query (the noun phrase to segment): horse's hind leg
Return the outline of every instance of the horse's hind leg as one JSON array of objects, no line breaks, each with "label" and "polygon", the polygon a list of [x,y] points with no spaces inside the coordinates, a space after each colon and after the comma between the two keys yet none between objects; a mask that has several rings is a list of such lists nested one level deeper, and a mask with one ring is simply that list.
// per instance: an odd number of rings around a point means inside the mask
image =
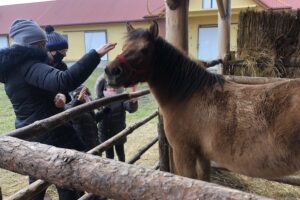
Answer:
[{"label": "horse's hind leg", "polygon": [[173,158],[175,166],[175,173],[179,175],[187,177],[197,179],[196,164],[197,157],[194,150],[186,145],[179,145],[177,146],[173,146]]}]

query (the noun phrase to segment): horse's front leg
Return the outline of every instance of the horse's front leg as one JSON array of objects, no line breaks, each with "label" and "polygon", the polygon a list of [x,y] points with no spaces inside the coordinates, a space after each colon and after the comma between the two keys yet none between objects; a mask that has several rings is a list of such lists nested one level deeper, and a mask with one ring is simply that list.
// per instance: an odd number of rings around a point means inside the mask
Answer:
[{"label": "horse's front leg", "polygon": [[198,156],[198,161],[200,169],[200,171],[198,171],[198,178],[201,180],[209,182],[210,180],[210,171],[211,167],[210,160],[205,159],[205,158],[200,156],[199,158]]},{"label": "horse's front leg", "polygon": [[172,146],[173,152],[173,159],[175,167],[175,174],[195,179],[197,179],[197,175],[196,166],[197,157],[194,150],[192,148],[185,144],[178,144]]}]

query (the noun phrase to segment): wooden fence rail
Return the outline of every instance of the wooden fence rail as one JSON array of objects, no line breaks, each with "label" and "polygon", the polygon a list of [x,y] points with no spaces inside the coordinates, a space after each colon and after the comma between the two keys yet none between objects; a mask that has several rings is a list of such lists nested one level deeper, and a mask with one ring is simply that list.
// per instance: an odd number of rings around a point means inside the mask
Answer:
[{"label": "wooden fence rail", "polygon": [[141,156],[149,149],[158,141],[158,137],[156,137],[143,147],[137,151],[139,152],[127,161],[128,164],[133,164],[140,159]]},{"label": "wooden fence rail", "polygon": [[148,90],[141,90],[143,91],[133,92],[135,93],[122,94],[111,97],[107,97],[92,101],[88,103],[83,104],[67,110],[63,112],[42,120],[37,121],[27,126],[17,129],[6,134],[6,136],[10,136],[15,137],[22,139],[26,139],[27,140],[44,133],[57,127],[67,122],[85,112],[87,112],[100,107],[104,105],[122,100],[126,100],[139,97],[150,93],[150,91]]},{"label": "wooden fence rail", "polygon": [[51,146],[38,143],[34,143],[3,135],[0,139],[0,167],[12,171],[22,174],[27,174],[54,184],[59,186],[81,191],[85,191],[110,198],[117,199],[229,199],[233,200],[252,199],[269,199],[267,198],[227,188],[214,184],[178,176],[164,172],[150,170],[140,167],[79,152],[74,150],[62,149]]},{"label": "wooden fence rail", "polygon": [[5,199],[8,200],[30,200],[42,191],[48,188],[51,184],[50,184],[45,181],[41,180],[38,180],[23,188],[14,194]]},{"label": "wooden fence rail", "polygon": [[[108,140],[102,143],[93,149],[87,152],[89,154],[99,155],[100,154],[106,150],[110,148],[117,142],[124,137],[128,135],[138,128],[152,119],[158,115],[158,114],[157,110],[156,112],[130,126],[129,126],[124,130],[119,133]],[[10,196],[7,200],[29,200],[36,195],[51,185],[45,181],[41,180],[38,180],[14,194]]]},{"label": "wooden fence rail", "polygon": [[[158,137],[155,138],[139,150],[137,154],[135,155],[125,163],[131,164],[134,164],[141,156],[142,155],[158,141]],[[91,193],[88,193],[84,195],[77,200],[87,200],[92,199],[90,198],[97,196]],[[155,165],[154,167],[156,167]]]}]

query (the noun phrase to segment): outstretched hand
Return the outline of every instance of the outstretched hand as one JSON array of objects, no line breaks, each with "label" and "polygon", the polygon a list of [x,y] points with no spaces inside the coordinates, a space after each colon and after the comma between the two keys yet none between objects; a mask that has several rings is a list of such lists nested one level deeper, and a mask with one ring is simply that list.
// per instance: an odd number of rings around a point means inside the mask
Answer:
[{"label": "outstretched hand", "polygon": [[85,97],[87,94],[87,88],[85,87],[83,87],[80,92],[77,98],[79,101],[84,102],[85,101]]},{"label": "outstretched hand", "polygon": [[96,50],[99,55],[102,56],[104,55],[113,49],[114,49],[117,43],[108,43],[104,45]]}]

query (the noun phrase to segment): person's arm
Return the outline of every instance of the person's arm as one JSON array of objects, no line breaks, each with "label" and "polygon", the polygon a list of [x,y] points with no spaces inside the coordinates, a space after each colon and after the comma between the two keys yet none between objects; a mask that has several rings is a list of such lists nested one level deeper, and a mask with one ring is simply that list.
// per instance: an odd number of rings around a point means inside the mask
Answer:
[{"label": "person's arm", "polygon": [[115,47],[116,43],[110,43],[105,45],[97,50],[92,50],[84,56],[71,67],[65,71],[61,71],[54,68],[46,64],[42,63],[38,63],[31,65],[24,66],[21,70],[21,72],[24,76],[26,81],[30,84],[39,88],[50,91],[55,93],[59,92],[64,93],[74,90],[76,88],[87,79],[100,62],[100,58],[111,50]]},{"label": "person's arm", "polygon": [[39,88],[47,90],[52,92],[56,92],[65,93],[73,90],[78,87],[81,83],[85,81],[97,66],[100,61],[100,57],[98,53],[94,50],[85,55],[81,59],[68,69],[65,71],[61,71],[54,68],[46,64],[42,63],[38,63],[22,68],[21,72],[22,72],[25,78],[26,82],[30,84]]}]

